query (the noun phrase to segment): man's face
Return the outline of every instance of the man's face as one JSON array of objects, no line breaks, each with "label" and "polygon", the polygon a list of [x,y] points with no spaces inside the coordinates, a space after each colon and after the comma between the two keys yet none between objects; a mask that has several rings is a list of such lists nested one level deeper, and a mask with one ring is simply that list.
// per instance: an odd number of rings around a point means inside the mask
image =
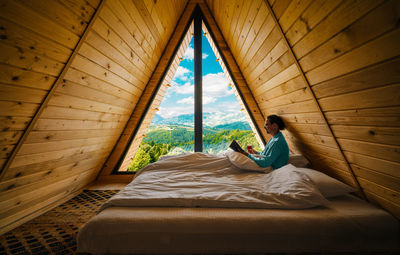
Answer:
[{"label": "man's face", "polygon": [[264,127],[268,134],[271,134],[273,132],[273,128],[271,122],[270,123],[269,119],[266,119]]}]

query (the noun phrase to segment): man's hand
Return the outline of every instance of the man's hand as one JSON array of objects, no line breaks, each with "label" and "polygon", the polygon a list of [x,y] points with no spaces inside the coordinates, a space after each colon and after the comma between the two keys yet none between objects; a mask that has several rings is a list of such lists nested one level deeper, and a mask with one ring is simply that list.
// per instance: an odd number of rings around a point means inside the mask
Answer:
[{"label": "man's hand", "polygon": [[248,150],[250,154],[258,154],[258,152],[257,151],[253,149],[250,149]]}]

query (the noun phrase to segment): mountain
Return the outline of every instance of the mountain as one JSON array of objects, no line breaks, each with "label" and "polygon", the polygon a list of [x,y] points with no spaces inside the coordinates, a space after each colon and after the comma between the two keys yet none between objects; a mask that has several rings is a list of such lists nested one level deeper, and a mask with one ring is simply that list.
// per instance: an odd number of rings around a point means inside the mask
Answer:
[{"label": "mountain", "polygon": [[226,130],[232,130],[236,129],[241,130],[251,130],[251,128],[249,124],[247,122],[243,121],[237,121],[232,123],[217,125],[212,128]]},{"label": "mountain", "polygon": [[[220,113],[205,112],[203,115],[203,126],[213,128],[235,129],[246,130],[251,130],[251,129],[246,120],[243,113],[239,112],[240,113]],[[151,124],[152,125],[176,125],[187,126],[194,127],[194,114],[185,114],[176,116],[169,118],[162,118],[160,115],[156,114]]]}]

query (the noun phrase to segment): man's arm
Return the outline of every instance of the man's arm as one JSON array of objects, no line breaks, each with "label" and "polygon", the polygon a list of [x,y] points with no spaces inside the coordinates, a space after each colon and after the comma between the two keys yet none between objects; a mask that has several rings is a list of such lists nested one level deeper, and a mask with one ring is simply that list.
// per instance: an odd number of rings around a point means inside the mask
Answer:
[{"label": "man's arm", "polygon": [[268,167],[272,165],[279,156],[280,155],[282,151],[281,147],[277,143],[273,144],[269,150],[267,150],[267,154],[266,155],[262,155],[262,154],[258,156],[257,157],[251,154],[247,154],[247,156],[258,164],[259,166],[264,167]]}]

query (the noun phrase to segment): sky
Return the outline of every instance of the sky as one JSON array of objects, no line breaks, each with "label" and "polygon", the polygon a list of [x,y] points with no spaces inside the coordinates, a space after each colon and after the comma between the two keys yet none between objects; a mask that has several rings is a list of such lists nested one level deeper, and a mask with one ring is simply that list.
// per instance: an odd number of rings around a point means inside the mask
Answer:
[{"label": "sky", "polygon": [[[214,122],[220,122],[224,119],[230,119],[231,121],[240,120],[245,121],[244,113],[240,111],[241,108],[232,90],[228,85],[229,83],[219,63],[216,58],[206,37],[202,35],[203,65],[203,113],[212,113],[213,117],[205,121]],[[169,118],[184,114],[194,114],[194,60],[193,39],[192,39],[177,70],[172,83],[159,107],[157,114],[164,118]]]}]

